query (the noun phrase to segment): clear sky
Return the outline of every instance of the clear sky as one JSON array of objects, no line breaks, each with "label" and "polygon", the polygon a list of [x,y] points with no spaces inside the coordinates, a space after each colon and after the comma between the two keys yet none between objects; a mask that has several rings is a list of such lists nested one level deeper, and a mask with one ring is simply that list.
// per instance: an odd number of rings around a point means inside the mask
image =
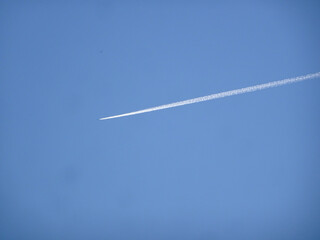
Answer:
[{"label": "clear sky", "polygon": [[319,1],[225,1],[0,1],[0,239],[9,239],[97,239],[238,239],[320,239],[320,150],[319,79],[312,80],[272,89],[161,111],[99,122],[99,118],[133,111],[182,100],[320,71],[320,6]]}]

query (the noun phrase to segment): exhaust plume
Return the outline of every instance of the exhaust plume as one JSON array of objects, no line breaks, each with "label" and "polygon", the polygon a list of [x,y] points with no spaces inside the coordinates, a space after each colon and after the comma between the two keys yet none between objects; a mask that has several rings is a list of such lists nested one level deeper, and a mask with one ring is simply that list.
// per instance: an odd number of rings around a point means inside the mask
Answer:
[{"label": "exhaust plume", "polygon": [[109,119],[122,117],[150,112],[170,108],[176,107],[184,105],[196,103],[216,99],[236,95],[247,93],[274,87],[278,87],[284,85],[298,82],[312,79],[320,77],[320,72],[317,73],[309,74],[302,76],[271,82],[243,88],[222,92],[209,95],[201,97],[191,99],[158,106],[128,113],[112,116],[101,118],[98,120],[105,120]]}]

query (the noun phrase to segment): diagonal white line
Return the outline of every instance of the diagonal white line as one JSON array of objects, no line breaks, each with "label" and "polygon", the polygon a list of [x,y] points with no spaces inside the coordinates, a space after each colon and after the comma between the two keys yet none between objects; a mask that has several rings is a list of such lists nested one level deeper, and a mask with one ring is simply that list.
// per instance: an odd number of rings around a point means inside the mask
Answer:
[{"label": "diagonal white line", "polygon": [[156,111],[164,109],[176,107],[184,105],[196,103],[216,99],[236,95],[257,91],[265,89],[274,87],[278,87],[284,85],[298,82],[312,79],[320,77],[320,72],[317,73],[309,74],[302,76],[271,82],[243,88],[222,92],[201,97],[191,99],[172,103],[155,107],[145,109],[137,111],[127,113],[113,116],[101,118],[98,120],[105,120],[109,119],[122,117],[139,114],[149,112]]}]

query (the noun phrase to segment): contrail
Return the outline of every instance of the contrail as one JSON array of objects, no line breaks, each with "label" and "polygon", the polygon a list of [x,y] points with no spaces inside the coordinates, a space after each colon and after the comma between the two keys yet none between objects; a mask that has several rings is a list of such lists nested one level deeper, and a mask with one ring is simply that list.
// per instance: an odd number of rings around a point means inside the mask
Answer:
[{"label": "contrail", "polygon": [[172,103],[155,107],[145,109],[137,111],[127,113],[113,116],[101,118],[98,120],[105,120],[109,119],[122,117],[150,112],[170,108],[176,107],[184,105],[196,103],[216,99],[236,95],[247,93],[274,87],[278,87],[284,85],[298,82],[316,78],[320,77],[320,72],[317,73],[309,74],[292,78],[271,82],[243,88],[222,92],[201,97],[191,99]]}]

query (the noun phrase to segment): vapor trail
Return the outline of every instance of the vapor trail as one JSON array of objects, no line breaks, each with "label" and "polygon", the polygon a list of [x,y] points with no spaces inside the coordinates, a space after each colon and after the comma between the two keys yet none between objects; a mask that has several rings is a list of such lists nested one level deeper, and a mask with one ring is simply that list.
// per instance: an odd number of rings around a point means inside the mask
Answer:
[{"label": "vapor trail", "polygon": [[139,114],[149,112],[176,107],[184,105],[196,103],[225,97],[252,92],[269,88],[276,87],[292,83],[303,81],[320,77],[320,72],[317,73],[309,74],[302,76],[271,82],[243,88],[227,91],[209,95],[182,101],[172,103],[155,107],[145,109],[137,111],[127,113],[113,116],[101,118],[98,120],[105,120],[109,119],[122,117]]}]

